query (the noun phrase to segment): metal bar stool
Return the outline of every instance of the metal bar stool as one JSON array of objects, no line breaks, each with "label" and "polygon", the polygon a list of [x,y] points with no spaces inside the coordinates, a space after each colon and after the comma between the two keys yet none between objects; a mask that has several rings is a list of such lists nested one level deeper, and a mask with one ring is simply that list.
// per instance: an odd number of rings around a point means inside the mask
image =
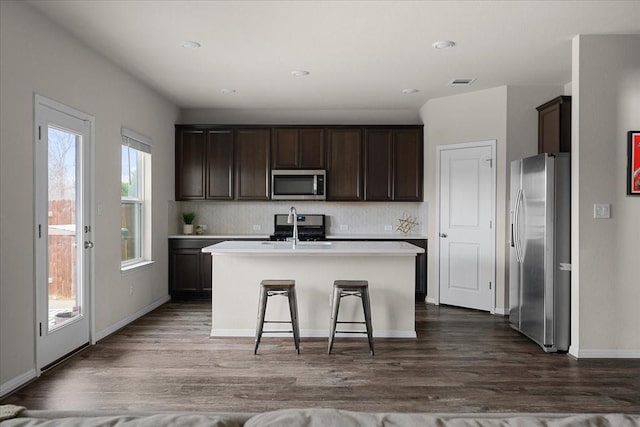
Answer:
[{"label": "metal bar stool", "polygon": [[[370,302],[368,290],[368,281],[364,280],[336,280],[333,285],[332,308],[330,331],[328,350],[328,354],[331,354],[334,338],[336,333],[346,333],[367,334],[370,352],[373,357],[374,349],[373,343]],[[354,296],[361,299],[362,303],[365,321],[364,322],[346,321],[338,321],[338,316],[341,297]],[[337,324],[366,324],[366,331],[340,331],[336,330]]]},{"label": "metal bar stool", "polygon": [[[256,332],[254,354],[257,354],[258,348],[263,332],[270,333],[293,333],[295,348],[299,355],[299,347],[300,337],[298,323],[298,313],[296,293],[294,280],[262,280],[260,284],[261,289],[259,303]],[[291,321],[279,320],[265,320],[265,315],[268,298],[277,295],[288,297],[289,308]],[[263,331],[264,323],[290,323],[292,326],[292,330],[281,330]]]}]

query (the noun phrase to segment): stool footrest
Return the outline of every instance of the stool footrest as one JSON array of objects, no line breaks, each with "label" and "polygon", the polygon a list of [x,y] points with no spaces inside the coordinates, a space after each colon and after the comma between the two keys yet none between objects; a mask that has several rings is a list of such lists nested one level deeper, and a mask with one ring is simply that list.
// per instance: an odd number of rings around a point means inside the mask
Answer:
[{"label": "stool footrest", "polygon": [[293,322],[289,321],[283,321],[285,320],[281,321],[279,320],[269,321],[266,320],[262,322],[265,323],[286,323],[290,324]]},{"label": "stool footrest", "polygon": [[364,321],[337,321],[336,324],[366,324],[366,322]]},{"label": "stool footrest", "polygon": [[355,334],[368,334],[368,332],[366,331],[335,331],[335,333]]},{"label": "stool footrest", "polygon": [[261,332],[266,333],[291,333],[294,331],[290,330],[282,330],[264,331],[264,330]]}]

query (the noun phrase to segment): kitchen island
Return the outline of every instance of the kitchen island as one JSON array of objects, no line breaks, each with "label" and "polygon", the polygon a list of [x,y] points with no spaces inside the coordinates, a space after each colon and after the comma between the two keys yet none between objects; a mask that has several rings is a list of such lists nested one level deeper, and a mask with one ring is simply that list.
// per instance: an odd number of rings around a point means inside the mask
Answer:
[{"label": "kitchen island", "polygon": [[[327,337],[330,317],[330,296],[334,280],[368,280],[373,322],[374,337],[415,338],[415,256],[425,250],[407,242],[300,242],[293,250],[291,242],[253,241],[226,241],[201,249],[206,253],[210,253],[212,257],[212,336],[254,336],[257,316],[260,281],[264,279],[292,279],[296,281],[301,337]],[[340,321],[359,321],[363,319],[361,303],[358,298],[344,298],[340,304]],[[289,313],[286,298],[272,297],[268,303],[266,318],[272,320],[289,320]],[[360,325],[343,325],[342,330],[357,329]],[[288,325],[269,325],[269,329],[281,328],[286,330]]]}]

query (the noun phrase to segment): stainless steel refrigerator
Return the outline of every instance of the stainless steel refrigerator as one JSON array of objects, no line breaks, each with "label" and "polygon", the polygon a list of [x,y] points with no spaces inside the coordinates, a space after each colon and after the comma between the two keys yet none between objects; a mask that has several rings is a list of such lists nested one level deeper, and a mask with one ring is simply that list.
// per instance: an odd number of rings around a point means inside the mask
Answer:
[{"label": "stainless steel refrigerator", "polygon": [[570,342],[570,159],[568,152],[556,155],[542,154],[511,162],[511,191],[510,308],[509,315],[511,326],[536,342],[547,352],[568,351]]}]

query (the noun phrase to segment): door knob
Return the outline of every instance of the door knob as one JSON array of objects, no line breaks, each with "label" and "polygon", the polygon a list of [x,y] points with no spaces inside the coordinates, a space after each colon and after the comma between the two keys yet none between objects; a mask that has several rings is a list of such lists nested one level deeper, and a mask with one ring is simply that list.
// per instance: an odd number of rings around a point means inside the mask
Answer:
[{"label": "door knob", "polygon": [[442,238],[446,238],[449,236],[445,233],[441,233],[438,235]]},{"label": "door knob", "polygon": [[84,244],[84,248],[87,249],[92,248],[94,247],[94,243],[91,241],[85,241]]}]

